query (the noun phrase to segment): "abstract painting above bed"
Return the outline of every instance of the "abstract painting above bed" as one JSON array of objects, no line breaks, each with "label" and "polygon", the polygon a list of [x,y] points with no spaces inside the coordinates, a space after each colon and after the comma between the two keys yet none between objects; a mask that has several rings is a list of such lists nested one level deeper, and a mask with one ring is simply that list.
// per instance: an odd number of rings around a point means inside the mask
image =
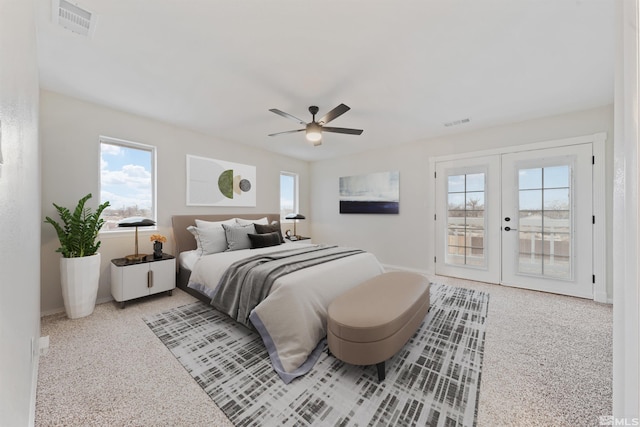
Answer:
[{"label": "abstract painting above bed", "polygon": [[237,163],[191,155],[186,155],[187,165],[187,175],[186,202],[187,206],[256,206],[256,167]]}]

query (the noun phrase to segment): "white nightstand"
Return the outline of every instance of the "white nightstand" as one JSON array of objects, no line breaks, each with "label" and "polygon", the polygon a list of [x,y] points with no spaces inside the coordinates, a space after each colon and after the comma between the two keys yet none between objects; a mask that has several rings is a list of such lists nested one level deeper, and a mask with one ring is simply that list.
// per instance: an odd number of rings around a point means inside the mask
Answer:
[{"label": "white nightstand", "polygon": [[129,300],[162,292],[166,292],[171,295],[176,283],[176,276],[175,257],[164,253],[162,259],[154,259],[152,254],[139,261],[132,261],[125,258],[111,259],[111,292],[114,299],[124,308],[125,302]]},{"label": "white nightstand", "polygon": [[311,237],[302,237],[302,236],[297,239],[293,240],[288,237],[285,237],[286,240],[291,242],[298,243],[302,243],[311,244],[313,243],[311,239]]}]

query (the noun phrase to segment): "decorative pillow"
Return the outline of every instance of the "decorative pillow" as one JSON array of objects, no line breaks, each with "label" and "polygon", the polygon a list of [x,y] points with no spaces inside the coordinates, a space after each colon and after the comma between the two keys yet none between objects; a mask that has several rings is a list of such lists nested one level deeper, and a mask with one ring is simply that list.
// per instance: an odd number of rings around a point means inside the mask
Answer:
[{"label": "decorative pillow", "polygon": [[280,245],[281,243],[281,235],[277,232],[270,232],[272,233],[252,234],[248,234],[251,244],[251,249],[257,248],[261,248]]},{"label": "decorative pillow", "polygon": [[258,224],[254,224],[255,226],[256,232],[259,234],[263,234],[268,233],[277,232],[280,238],[280,243],[285,243],[285,241],[282,235],[281,228],[279,221],[273,221],[271,224],[267,225]]},{"label": "decorative pillow", "polygon": [[235,218],[236,222],[241,225],[258,224],[268,225],[269,224],[268,219],[267,217],[264,217],[257,220],[252,220],[239,218]]},{"label": "decorative pillow", "polygon": [[222,228],[221,225],[223,224],[234,225],[238,224],[237,223],[234,217],[230,219],[222,221],[208,221],[197,219],[195,220],[196,226],[196,227],[201,228],[208,228],[217,227]]},{"label": "decorative pillow", "polygon": [[193,234],[197,243],[197,252],[199,256],[227,251],[228,246],[225,231],[220,225],[217,227],[203,228],[192,226],[187,227],[187,230]]},{"label": "decorative pillow", "polygon": [[242,225],[230,226],[226,224],[222,224],[226,237],[227,247],[226,251],[231,251],[243,249],[251,249],[251,242],[247,234],[255,234],[255,227],[253,223],[246,225]]}]

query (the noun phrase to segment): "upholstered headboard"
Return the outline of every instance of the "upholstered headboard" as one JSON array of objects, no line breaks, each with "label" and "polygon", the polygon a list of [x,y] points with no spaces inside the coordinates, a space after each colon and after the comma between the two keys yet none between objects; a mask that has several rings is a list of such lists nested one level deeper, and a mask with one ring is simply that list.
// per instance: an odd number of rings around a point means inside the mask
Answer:
[{"label": "upholstered headboard", "polygon": [[195,220],[198,219],[206,221],[221,221],[233,218],[241,218],[251,220],[256,220],[267,217],[270,223],[273,221],[280,221],[280,213],[270,214],[252,214],[242,213],[240,214],[216,214],[204,215],[200,214],[196,215],[176,215],[172,216],[172,220],[173,236],[175,244],[175,252],[176,256],[181,252],[196,249],[196,242],[194,237],[187,229],[187,227],[196,225]]}]

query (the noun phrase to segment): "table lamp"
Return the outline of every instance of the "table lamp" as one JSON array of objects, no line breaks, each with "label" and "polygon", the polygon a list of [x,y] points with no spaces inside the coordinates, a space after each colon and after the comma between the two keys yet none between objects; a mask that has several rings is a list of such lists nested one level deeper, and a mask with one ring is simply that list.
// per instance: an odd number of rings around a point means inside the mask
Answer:
[{"label": "table lamp", "polygon": [[138,247],[138,227],[144,227],[151,226],[155,225],[155,221],[147,218],[137,217],[129,217],[131,218],[126,218],[118,222],[118,227],[135,227],[135,253],[131,255],[127,255],[125,258],[132,261],[141,261],[148,254],[139,254]]},{"label": "table lamp", "polygon": [[293,235],[297,238],[301,237],[297,235],[296,228],[296,224],[298,220],[302,220],[306,219],[304,215],[297,213],[293,214],[290,214],[285,217],[285,219],[289,219],[293,220],[294,224],[294,231]]}]

